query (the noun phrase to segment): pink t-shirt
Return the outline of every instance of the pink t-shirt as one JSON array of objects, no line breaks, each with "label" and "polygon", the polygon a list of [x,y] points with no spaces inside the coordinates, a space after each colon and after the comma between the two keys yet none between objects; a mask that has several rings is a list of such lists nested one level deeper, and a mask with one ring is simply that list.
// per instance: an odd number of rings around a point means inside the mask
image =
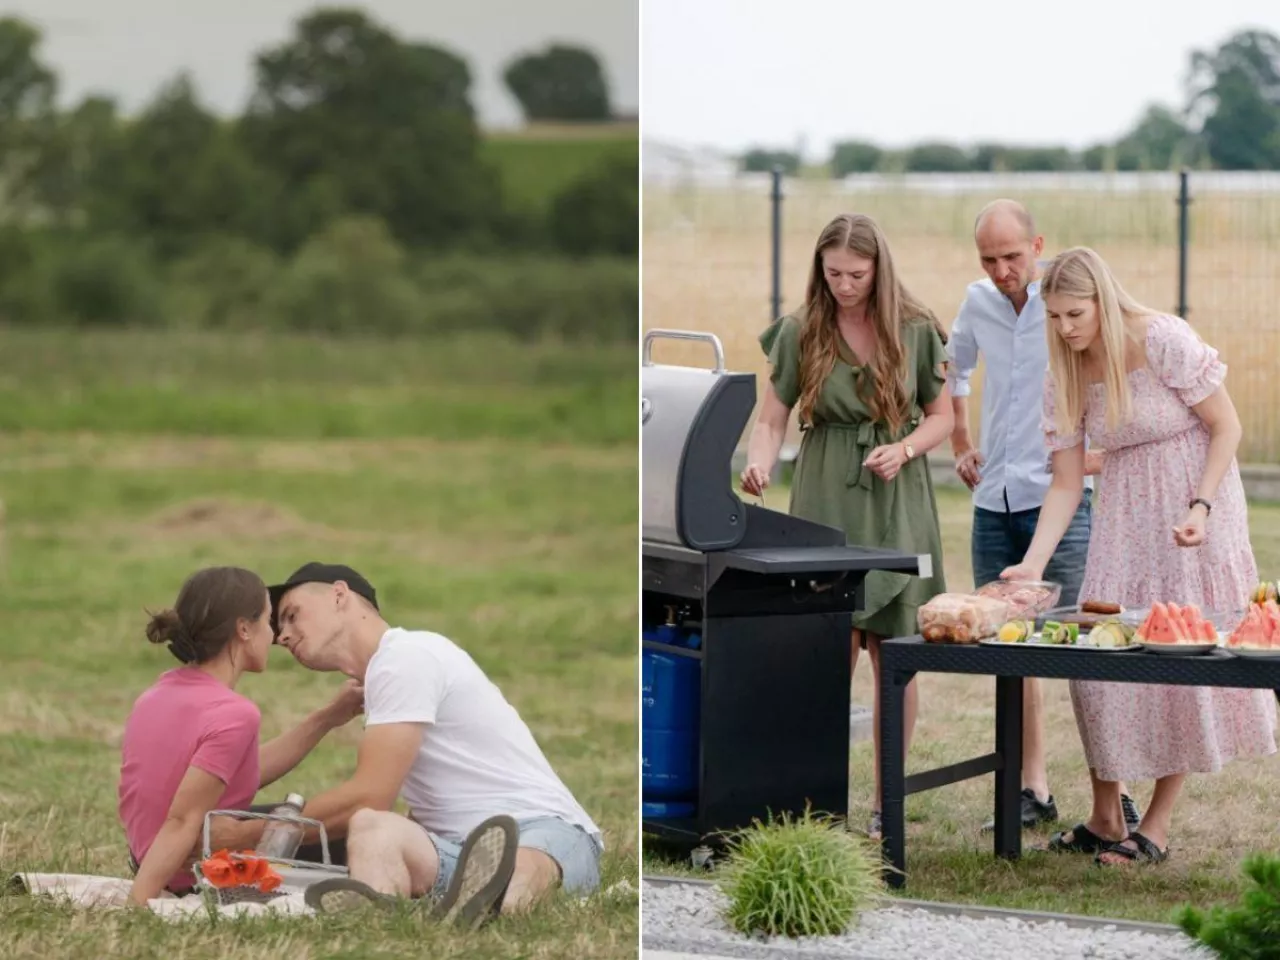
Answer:
[{"label": "pink t-shirt", "polygon": [[[180,783],[191,765],[219,778],[227,786],[218,802],[218,809],[248,809],[259,787],[259,750],[260,712],[256,704],[198,668],[184,667],[166,672],[136,700],[124,728],[118,808],[130,851],[140,864],[165,821]],[[189,887],[195,880],[185,869],[170,879],[169,886]]]}]

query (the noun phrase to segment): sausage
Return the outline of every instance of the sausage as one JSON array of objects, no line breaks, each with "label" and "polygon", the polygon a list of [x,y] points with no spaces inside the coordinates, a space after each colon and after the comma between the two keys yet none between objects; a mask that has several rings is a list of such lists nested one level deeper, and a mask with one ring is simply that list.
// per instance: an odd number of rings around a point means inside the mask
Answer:
[{"label": "sausage", "polygon": [[1082,612],[1109,615],[1118,614],[1122,612],[1121,604],[1091,600],[1082,603],[1080,608]]}]

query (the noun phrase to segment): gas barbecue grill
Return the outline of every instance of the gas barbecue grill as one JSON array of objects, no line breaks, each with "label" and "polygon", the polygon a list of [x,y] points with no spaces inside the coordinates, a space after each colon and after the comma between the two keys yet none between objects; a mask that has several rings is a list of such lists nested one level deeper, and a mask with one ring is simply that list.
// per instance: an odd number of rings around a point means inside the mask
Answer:
[{"label": "gas barbecue grill", "polygon": [[[931,576],[931,557],[847,545],[843,531],[744,502],[734,493],[730,462],[756,403],[755,374],[726,372],[721,344],[713,334],[653,329],[644,336],[642,367],[642,615],[646,637],[665,629],[664,639],[642,639],[645,656],[643,829],[654,838],[682,848],[717,843],[716,833],[749,826],[753,820],[810,810],[842,817],[847,814],[852,612],[862,607],[864,574],[875,569]],[[659,683],[659,667],[688,666],[674,657],[697,660],[701,675],[672,689],[692,689],[694,700],[683,707],[692,719],[674,733],[650,725],[650,717],[673,717]],[[654,340],[665,338],[709,342],[716,353],[714,370],[657,364],[650,359]],[[679,756],[666,750],[674,742]]]}]

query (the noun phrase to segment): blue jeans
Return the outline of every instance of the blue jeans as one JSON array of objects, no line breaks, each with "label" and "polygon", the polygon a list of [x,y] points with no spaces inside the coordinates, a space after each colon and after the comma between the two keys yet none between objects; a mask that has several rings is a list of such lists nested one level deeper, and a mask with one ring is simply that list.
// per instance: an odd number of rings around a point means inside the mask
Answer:
[{"label": "blue jeans", "polygon": [[[561,887],[567,892],[583,896],[595,891],[599,885],[599,860],[603,851],[600,842],[580,826],[554,816],[545,816],[517,820],[519,831],[518,846],[542,850],[555,861],[561,871]],[[457,867],[461,844],[427,831],[437,851],[439,859],[439,870],[430,895],[439,898],[447,888]]]},{"label": "blue jeans", "polygon": [[[997,579],[1003,569],[1021,562],[1033,539],[1040,512],[1039,508],[1015,512],[995,512],[975,507],[971,545],[971,551],[975,588]],[[1064,607],[1078,603],[1084,577],[1091,527],[1091,491],[1085,489],[1079,506],[1045,571],[1045,579],[1062,584],[1062,591],[1058,604]]]}]

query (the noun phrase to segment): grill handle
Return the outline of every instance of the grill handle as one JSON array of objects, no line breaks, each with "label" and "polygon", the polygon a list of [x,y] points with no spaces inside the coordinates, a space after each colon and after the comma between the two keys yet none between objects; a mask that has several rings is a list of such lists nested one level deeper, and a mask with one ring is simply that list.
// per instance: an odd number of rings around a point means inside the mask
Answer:
[{"label": "grill handle", "polygon": [[652,341],[658,338],[680,340],[705,341],[711,343],[715,353],[716,365],[713,372],[719,374],[725,372],[724,351],[720,340],[715,334],[668,329],[652,329],[646,333],[643,342],[642,365],[647,367],[653,365],[651,358]]}]

